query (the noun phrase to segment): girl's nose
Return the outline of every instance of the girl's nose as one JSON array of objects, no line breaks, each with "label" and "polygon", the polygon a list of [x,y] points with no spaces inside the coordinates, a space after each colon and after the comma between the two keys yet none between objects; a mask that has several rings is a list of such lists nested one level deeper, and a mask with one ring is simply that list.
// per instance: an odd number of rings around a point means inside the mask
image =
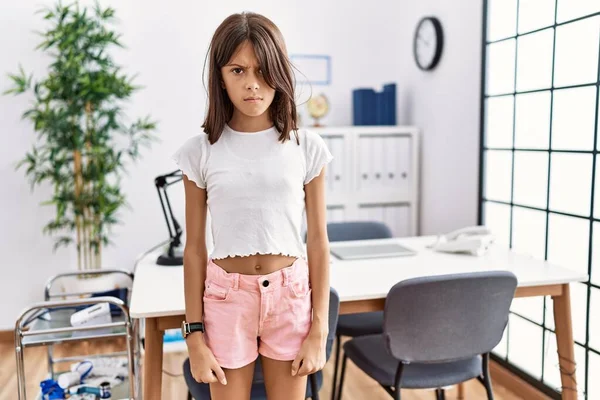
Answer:
[{"label": "girl's nose", "polygon": [[259,78],[255,71],[248,71],[247,77],[247,81],[246,85],[247,89],[252,90],[258,90],[259,88]]}]

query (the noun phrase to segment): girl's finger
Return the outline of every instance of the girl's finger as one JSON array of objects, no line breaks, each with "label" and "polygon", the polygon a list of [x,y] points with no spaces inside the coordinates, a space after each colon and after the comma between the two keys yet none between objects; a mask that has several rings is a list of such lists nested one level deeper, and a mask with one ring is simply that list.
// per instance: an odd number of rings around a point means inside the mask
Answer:
[{"label": "girl's finger", "polygon": [[292,376],[295,376],[298,372],[299,367],[300,369],[301,358],[301,354],[298,354],[296,358],[294,361],[293,360],[291,372]]},{"label": "girl's finger", "polygon": [[221,367],[219,365],[215,365],[215,366],[213,369],[217,378],[221,384],[226,385],[227,385],[227,382],[225,374]]}]

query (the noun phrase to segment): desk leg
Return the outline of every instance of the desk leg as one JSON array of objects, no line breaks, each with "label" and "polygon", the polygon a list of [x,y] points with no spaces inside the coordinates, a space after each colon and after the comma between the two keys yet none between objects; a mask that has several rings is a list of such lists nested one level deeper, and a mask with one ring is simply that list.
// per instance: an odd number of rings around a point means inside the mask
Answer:
[{"label": "desk leg", "polygon": [[463,400],[464,398],[464,383],[459,383],[457,386],[458,391],[457,398],[459,400]]},{"label": "desk leg", "polygon": [[145,337],[144,341],[145,345],[143,393],[145,400],[160,400],[162,395],[162,377],[163,355],[163,331],[159,330],[158,326],[158,322],[156,318],[147,318],[145,322]]},{"label": "desk leg", "polygon": [[562,394],[562,399],[574,400],[577,399],[577,385],[575,373],[576,367],[574,348],[574,342],[572,328],[572,324],[569,283],[562,285],[562,294],[558,296],[552,296],[553,304],[557,346],[559,358],[559,362],[561,374]]}]

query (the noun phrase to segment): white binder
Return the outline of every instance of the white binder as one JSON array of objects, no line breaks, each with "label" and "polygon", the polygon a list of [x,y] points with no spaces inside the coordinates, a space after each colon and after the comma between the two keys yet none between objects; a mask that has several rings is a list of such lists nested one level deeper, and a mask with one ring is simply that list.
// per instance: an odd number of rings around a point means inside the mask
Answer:
[{"label": "white binder", "polygon": [[384,146],[382,154],[384,161],[384,172],[383,181],[384,187],[394,189],[398,188],[399,177],[397,165],[398,151],[396,137],[392,136],[387,137],[382,139],[383,146]]},{"label": "white binder", "polygon": [[367,137],[364,136],[360,137],[358,142],[359,148],[359,157],[358,162],[359,166],[358,189],[362,191],[368,191],[371,187],[372,178],[371,173],[371,140]]},{"label": "white binder", "polygon": [[410,191],[411,178],[409,174],[411,162],[410,139],[405,137],[397,137],[392,138],[395,144],[393,147],[396,151],[396,162],[395,160],[396,171],[393,175],[398,178],[396,187],[406,194]]},{"label": "white binder", "polygon": [[337,137],[331,139],[332,146],[334,158],[331,163],[332,167],[331,170],[332,174],[332,189],[334,193],[339,193],[344,191],[346,181],[344,168],[345,166],[344,159],[345,161],[344,146],[343,148],[344,143],[343,138]]},{"label": "white binder", "polygon": [[379,190],[385,188],[384,181],[384,170],[385,168],[384,163],[384,159],[383,155],[386,151],[384,139],[384,137],[374,136],[371,138],[372,144],[371,154],[372,166],[372,178],[373,188]]}]

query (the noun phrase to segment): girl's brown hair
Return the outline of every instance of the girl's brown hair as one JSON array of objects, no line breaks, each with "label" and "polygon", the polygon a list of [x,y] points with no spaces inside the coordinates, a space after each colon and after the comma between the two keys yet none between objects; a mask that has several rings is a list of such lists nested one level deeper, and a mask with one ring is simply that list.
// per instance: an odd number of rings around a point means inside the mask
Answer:
[{"label": "girl's brown hair", "polygon": [[248,12],[244,12],[231,15],[224,20],[216,30],[211,41],[207,57],[209,57],[208,98],[208,111],[202,127],[209,136],[210,143],[214,144],[219,138],[226,123],[232,118],[234,107],[225,90],[221,85],[222,77],[221,68],[230,61],[239,45],[248,40],[252,44],[266,83],[276,91],[273,101],[268,110],[275,127],[281,133],[279,140],[283,142],[290,139],[290,131],[294,131],[298,144],[297,123],[297,115],[294,90],[294,83],[291,63],[288,57],[284,39],[278,27],[269,19],[259,14]]}]

